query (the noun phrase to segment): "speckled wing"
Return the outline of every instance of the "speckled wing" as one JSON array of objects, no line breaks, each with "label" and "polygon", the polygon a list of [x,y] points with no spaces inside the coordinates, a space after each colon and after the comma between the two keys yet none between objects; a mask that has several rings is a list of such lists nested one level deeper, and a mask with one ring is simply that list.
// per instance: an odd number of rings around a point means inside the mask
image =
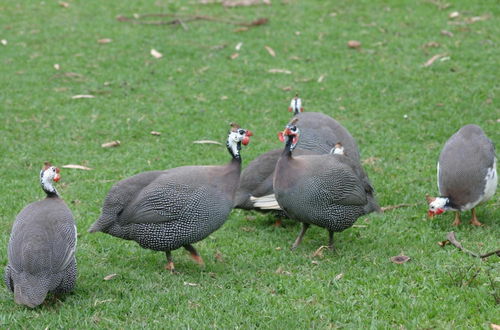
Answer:
[{"label": "speckled wing", "polygon": [[142,190],[133,203],[124,210],[123,219],[130,223],[157,223],[188,219],[196,219],[205,220],[209,215],[209,211],[213,216],[222,215],[227,215],[231,209],[232,205],[232,201],[227,199],[217,186],[211,185],[205,175],[200,173],[188,171],[182,175],[175,173],[167,173],[163,175]]},{"label": "speckled wing", "polygon": [[363,183],[350,166],[329,155],[320,156],[323,160],[317,169],[310,172],[317,173],[310,176],[307,180],[316,181],[310,185],[317,190],[314,194],[330,203],[341,205],[357,205],[364,206],[367,202],[367,198]]}]

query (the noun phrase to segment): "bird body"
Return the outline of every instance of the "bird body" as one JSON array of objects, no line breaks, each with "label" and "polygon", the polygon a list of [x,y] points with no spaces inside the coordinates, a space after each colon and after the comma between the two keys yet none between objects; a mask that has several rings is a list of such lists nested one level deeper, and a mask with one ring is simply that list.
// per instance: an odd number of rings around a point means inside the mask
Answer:
[{"label": "bird body", "polygon": [[337,121],[329,116],[319,112],[301,112],[294,117],[298,119],[296,124],[301,133],[301,137],[297,145],[297,148],[311,150],[321,154],[326,154],[332,151],[337,143],[341,143],[343,146],[345,151],[345,155],[359,162],[360,158],[359,150],[355,140],[346,128]]},{"label": "bird body", "polygon": [[452,210],[456,212],[454,225],[460,224],[460,212],[473,209],[473,213],[471,222],[475,225],[481,225],[477,220],[474,209],[477,205],[490,199],[495,193],[498,181],[495,150],[492,141],[488,139],[480,127],[476,125],[466,125],[449,138],[442,149],[437,166],[437,180],[440,197],[434,198],[428,198],[430,215],[439,214],[447,210]]},{"label": "bird body", "polygon": [[185,166],[162,171],[153,171],[141,173],[121,181],[113,186],[105,199],[100,218],[90,227],[89,232],[101,231],[120,238],[136,241],[142,247],[159,251],[165,251],[168,260],[167,269],[174,270],[170,252],[183,246],[199,264],[204,262],[191,244],[200,241],[219,228],[226,220],[234,204],[234,196],[238,186],[241,168],[241,158],[239,154],[241,143],[247,144],[251,132],[234,126],[228,137],[227,147],[233,158],[228,164],[221,166]]},{"label": "bird body", "polygon": [[111,189],[104,203],[102,215],[89,231],[102,231],[124,239],[137,241],[142,247],[158,251],[175,250],[187,244],[191,244],[201,240],[220,227],[225,221],[232,208],[233,198],[239,178],[239,169],[238,162],[234,161],[225,166],[185,166],[163,171],[154,171],[141,173],[119,182]]},{"label": "bird body", "polygon": [[[34,202],[26,206],[17,216],[12,229],[8,249],[8,256],[9,262],[6,267],[5,280],[8,288],[13,291],[16,303],[25,305],[32,308],[38,306],[45,300],[47,293],[63,293],[72,291],[75,285],[77,272],[75,253],[77,239],[75,223],[71,212],[62,199],[59,198],[54,188],[50,184],[51,191],[46,191],[48,195],[44,200]],[[54,167],[46,165],[45,171],[53,171]],[[42,174],[42,187],[44,183],[44,178]]]},{"label": "bird body", "polygon": [[303,223],[303,230],[294,244],[294,248],[300,243],[308,225],[313,224],[325,228],[329,231],[331,247],[333,243],[333,233],[342,231],[350,227],[361,215],[380,210],[373,194],[373,190],[362,169],[357,162],[341,154],[292,156],[292,150],[299,141],[299,129],[292,123],[288,125],[284,133],[286,144],[281,156],[276,165],[274,181],[274,192],[279,205],[291,218]]}]

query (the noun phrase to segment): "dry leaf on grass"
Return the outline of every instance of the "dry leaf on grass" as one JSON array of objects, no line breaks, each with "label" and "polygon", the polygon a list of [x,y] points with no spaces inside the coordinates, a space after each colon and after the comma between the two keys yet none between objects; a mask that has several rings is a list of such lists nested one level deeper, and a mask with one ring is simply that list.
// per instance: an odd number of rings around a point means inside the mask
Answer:
[{"label": "dry leaf on grass", "polygon": [[441,36],[442,35],[450,37],[453,37],[453,33],[449,31],[445,30],[441,30],[440,34],[441,32]]},{"label": "dry leaf on grass", "polygon": [[239,58],[239,53],[233,53],[230,57],[231,60],[233,60],[237,58],[238,56]]},{"label": "dry leaf on grass", "polygon": [[215,259],[219,262],[224,262],[224,259],[222,253],[218,250],[217,250],[214,256]]},{"label": "dry leaf on grass", "polygon": [[186,286],[190,286],[195,287],[193,286],[197,286],[200,284],[188,282],[184,282],[185,287]]},{"label": "dry leaf on grass", "polygon": [[440,44],[438,42],[432,41],[430,42],[428,42],[422,47],[427,48],[435,48],[440,47]]},{"label": "dry leaf on grass", "polygon": [[62,8],[67,8],[71,5],[69,3],[65,2],[59,2],[59,6],[64,7]]},{"label": "dry leaf on grass", "polygon": [[76,99],[91,98],[96,98],[94,97],[96,96],[87,94],[84,94],[80,95],[76,95],[72,96],[72,99]]},{"label": "dry leaf on grass", "polygon": [[244,43],[240,42],[235,46],[235,50],[238,51],[240,51],[241,48],[243,44]]},{"label": "dry leaf on grass", "polygon": [[217,141],[211,140],[197,140],[192,142],[195,144],[212,144],[221,145],[223,144]]},{"label": "dry leaf on grass", "polygon": [[104,39],[99,39],[97,42],[100,44],[107,44],[112,42],[112,39],[108,38],[102,38]]},{"label": "dry leaf on grass", "polygon": [[63,165],[62,168],[73,169],[87,170],[91,170],[93,169],[82,165],[72,164],[66,164],[68,165]]},{"label": "dry leaf on grass", "polygon": [[276,246],[275,250],[279,251],[283,249],[281,247],[277,247]]},{"label": "dry leaf on grass", "polygon": [[265,48],[269,54],[273,57],[277,56],[276,55],[275,52],[271,47],[267,46],[265,46]]},{"label": "dry leaf on grass", "polygon": [[293,73],[291,71],[284,69],[269,69],[268,72],[271,73],[276,73],[289,74]]},{"label": "dry leaf on grass", "polygon": [[380,160],[380,158],[373,156],[367,158],[362,160],[363,165],[367,165],[365,164],[372,165],[376,163],[376,162]]},{"label": "dry leaf on grass", "polygon": [[319,265],[319,262],[315,260],[313,260],[310,262],[314,265]]},{"label": "dry leaf on grass", "polygon": [[103,279],[106,281],[110,280],[116,277],[118,275],[115,273],[111,274],[110,274],[104,277]]},{"label": "dry leaf on grass", "polygon": [[345,276],[343,275],[345,274],[341,273],[335,276],[335,280],[339,280],[343,278]]},{"label": "dry leaf on grass", "polygon": [[155,49],[151,49],[150,54],[157,59],[159,59],[163,57],[163,54],[159,52]]},{"label": "dry leaf on grass", "polygon": [[279,266],[275,272],[276,274],[291,275],[293,274],[291,272],[284,270],[280,265],[280,268]]},{"label": "dry leaf on grass", "polygon": [[235,29],[234,28],[233,32],[242,32],[247,31],[250,29],[247,27],[240,27]]},{"label": "dry leaf on grass", "polygon": [[121,146],[119,145],[121,144],[119,140],[114,140],[116,141],[107,142],[102,144],[101,147],[106,148]]},{"label": "dry leaf on grass", "polygon": [[321,75],[318,79],[317,81],[318,83],[322,83],[325,77],[325,75]]},{"label": "dry leaf on grass", "polygon": [[356,49],[361,47],[361,42],[360,42],[356,40],[349,40],[347,44],[349,48]]},{"label": "dry leaf on grass", "polygon": [[428,67],[432,65],[435,61],[446,56],[446,54],[437,54],[433,56],[423,64],[424,67]]},{"label": "dry leaf on grass", "polygon": [[56,70],[60,70],[60,65],[56,63],[56,64],[53,65],[54,69]]},{"label": "dry leaf on grass", "polygon": [[159,136],[162,134],[160,132],[156,131],[151,131],[150,134],[152,135]]},{"label": "dry leaf on grass", "polygon": [[322,257],[323,255],[323,254],[322,250],[326,248],[328,248],[328,246],[321,246],[313,253],[312,257]]},{"label": "dry leaf on grass", "polygon": [[443,240],[445,241],[441,241],[437,242],[438,245],[442,247],[443,247],[448,244],[450,244],[450,241],[448,240]]},{"label": "dry leaf on grass", "polygon": [[280,88],[284,91],[291,91],[292,89],[292,87],[290,86],[285,86]]},{"label": "dry leaf on grass", "polygon": [[454,19],[459,17],[460,15],[461,14],[457,11],[453,11],[455,12],[451,12],[448,16],[450,19]]},{"label": "dry leaf on grass", "polygon": [[411,260],[411,258],[407,256],[403,255],[398,255],[400,256],[395,256],[389,259],[394,263],[399,264],[407,263],[406,262],[410,260]]},{"label": "dry leaf on grass", "polygon": [[255,228],[253,227],[248,227],[244,226],[239,228],[242,228],[240,229],[246,232],[254,232],[255,230]]},{"label": "dry leaf on grass", "polygon": [[2,39],[0,42],[2,45],[6,46],[8,43],[6,39]]},{"label": "dry leaf on grass", "polygon": [[248,6],[259,5],[263,4],[267,5],[271,5],[271,1],[269,0],[226,0],[221,2],[224,7],[231,7]]}]

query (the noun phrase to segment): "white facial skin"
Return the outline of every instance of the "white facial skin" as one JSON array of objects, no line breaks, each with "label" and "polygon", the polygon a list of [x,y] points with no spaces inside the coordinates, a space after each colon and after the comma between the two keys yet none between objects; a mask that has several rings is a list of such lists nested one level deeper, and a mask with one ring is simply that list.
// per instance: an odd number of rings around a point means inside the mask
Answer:
[{"label": "white facial skin", "polygon": [[299,129],[295,126],[294,125],[290,125],[286,127],[288,131],[286,135],[289,137],[287,138],[295,139],[296,141],[294,144],[292,141],[291,150],[293,150],[296,146],[300,133]]},{"label": "white facial skin", "polygon": [[447,198],[441,197],[437,197],[433,202],[429,203],[429,211],[433,213],[438,214],[442,213],[445,211],[446,211],[445,205],[447,204],[448,200]]},{"label": "white facial skin", "polygon": [[341,146],[337,146],[333,148],[330,153],[333,154],[345,155],[344,154],[344,148]]},{"label": "white facial skin", "polygon": [[239,155],[238,144],[238,142],[241,142],[247,135],[246,136],[247,132],[245,129],[240,128],[235,131],[231,131],[229,134],[227,142],[228,147],[229,147],[234,155]]},{"label": "white facial skin", "polygon": [[301,99],[296,97],[291,100],[290,107],[291,108],[293,109],[294,114],[298,114],[299,113],[302,106],[301,105]]},{"label": "white facial skin", "polygon": [[57,193],[55,188],[53,187],[52,182],[54,181],[58,181],[60,177],[58,171],[58,170],[55,166],[51,166],[45,170],[42,170],[40,174],[40,181],[42,186],[45,191]]}]

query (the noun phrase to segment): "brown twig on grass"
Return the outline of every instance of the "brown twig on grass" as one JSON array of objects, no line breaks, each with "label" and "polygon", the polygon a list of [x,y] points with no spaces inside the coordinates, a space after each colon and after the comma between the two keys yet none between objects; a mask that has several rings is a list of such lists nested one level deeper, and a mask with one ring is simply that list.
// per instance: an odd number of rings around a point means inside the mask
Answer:
[{"label": "brown twig on grass", "polygon": [[412,207],[417,205],[418,204],[413,204],[401,203],[403,204],[392,205],[381,207],[381,211],[384,212],[386,211],[395,209],[405,207]]},{"label": "brown twig on grass", "polygon": [[[269,20],[266,18],[260,18],[256,20],[249,22],[242,22],[215,17],[202,15],[187,16],[183,16],[174,14],[144,14],[140,15],[135,15],[132,17],[128,17],[121,15],[117,16],[116,19],[121,22],[131,22],[134,24],[161,25],[175,25],[179,24],[184,25],[185,22],[195,21],[199,20],[214,21],[240,26],[251,27],[267,24]],[[172,17],[172,20],[156,20],[154,21],[142,20],[142,18],[146,18],[148,17]]]},{"label": "brown twig on grass", "polygon": [[500,256],[500,250],[493,251],[485,254],[479,254],[475,252],[465,249],[461,244],[456,238],[454,232],[450,232],[447,234],[447,238],[449,242],[460,250],[474,257],[481,258],[486,258],[496,254],[496,255]]}]

